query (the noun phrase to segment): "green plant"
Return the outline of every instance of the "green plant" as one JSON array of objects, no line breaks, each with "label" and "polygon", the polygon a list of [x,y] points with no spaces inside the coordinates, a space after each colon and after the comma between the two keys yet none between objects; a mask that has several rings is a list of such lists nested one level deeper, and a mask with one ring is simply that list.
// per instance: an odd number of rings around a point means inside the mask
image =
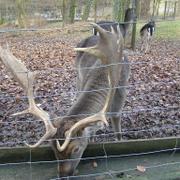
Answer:
[{"label": "green plant", "polygon": [[5,19],[1,17],[0,20],[0,25],[4,24],[5,23]]}]

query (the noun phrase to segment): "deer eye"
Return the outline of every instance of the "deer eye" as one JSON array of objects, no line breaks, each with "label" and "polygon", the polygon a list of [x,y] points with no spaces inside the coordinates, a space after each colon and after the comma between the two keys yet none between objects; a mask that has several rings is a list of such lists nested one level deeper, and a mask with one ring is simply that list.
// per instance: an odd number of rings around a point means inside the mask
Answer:
[{"label": "deer eye", "polygon": [[77,146],[73,149],[73,153],[79,153],[77,152],[81,149]]}]

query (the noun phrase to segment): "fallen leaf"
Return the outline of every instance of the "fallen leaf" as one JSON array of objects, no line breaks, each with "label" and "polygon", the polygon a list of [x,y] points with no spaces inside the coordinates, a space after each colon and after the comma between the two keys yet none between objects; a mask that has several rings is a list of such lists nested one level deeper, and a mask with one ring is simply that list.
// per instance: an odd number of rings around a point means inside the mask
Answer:
[{"label": "fallen leaf", "polygon": [[137,168],[137,170],[143,173],[147,170],[146,169],[144,166],[138,165]]},{"label": "fallen leaf", "polygon": [[97,165],[98,167],[96,160],[95,162],[94,160],[92,164],[93,168],[97,168]]}]

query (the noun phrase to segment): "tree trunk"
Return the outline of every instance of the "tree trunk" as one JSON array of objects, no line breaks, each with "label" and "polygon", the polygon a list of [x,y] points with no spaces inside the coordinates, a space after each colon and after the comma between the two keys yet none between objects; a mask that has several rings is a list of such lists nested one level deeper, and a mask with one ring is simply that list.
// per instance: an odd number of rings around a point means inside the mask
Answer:
[{"label": "tree trunk", "polygon": [[157,16],[158,15],[159,7],[159,6],[161,2],[161,0],[154,0],[153,3],[153,8],[152,17]]},{"label": "tree trunk", "polygon": [[119,2],[121,1],[118,0],[113,0],[113,10],[112,15],[113,13],[113,19],[116,20],[118,19],[119,6]]},{"label": "tree trunk", "polygon": [[63,25],[66,24],[74,23],[75,13],[76,4],[76,0],[62,0],[62,9],[61,9],[63,21]]},{"label": "tree trunk", "polygon": [[124,21],[125,11],[129,6],[131,1],[129,0],[113,0],[113,18],[115,21],[122,22]]},{"label": "tree trunk", "polygon": [[176,17],[177,5],[178,2],[175,2],[174,7],[174,11],[173,16],[174,20]]},{"label": "tree trunk", "polygon": [[68,6],[69,0],[63,0],[62,3],[62,13],[63,25],[66,24],[67,24],[68,20]]},{"label": "tree trunk", "polygon": [[132,35],[131,40],[131,46],[134,51],[136,47],[136,32],[137,28],[136,30],[137,20],[137,16],[139,9],[139,4],[140,4],[139,0],[134,0],[132,6],[134,9],[135,7],[135,12],[136,18],[135,19],[135,23],[133,23]]},{"label": "tree trunk", "polygon": [[132,1],[130,0],[126,0],[125,3],[125,9],[128,9],[130,5],[131,3],[132,5]]},{"label": "tree trunk", "polygon": [[76,4],[76,0],[71,0],[70,8],[69,13],[69,21],[70,23],[74,23],[75,15]]},{"label": "tree trunk", "polygon": [[140,1],[141,5],[141,8],[140,17],[145,19],[149,19],[148,18],[150,15],[150,6],[151,0],[142,0]]},{"label": "tree trunk", "polygon": [[84,11],[83,12],[82,19],[83,21],[87,21],[90,13],[90,10],[93,0],[86,0],[85,3]]},{"label": "tree trunk", "polygon": [[161,0],[159,0],[158,3],[157,9],[156,16],[159,16],[159,11]]},{"label": "tree trunk", "polygon": [[97,10],[98,0],[94,0],[94,22],[97,22]]},{"label": "tree trunk", "polygon": [[167,3],[169,2],[165,1],[164,14],[164,19],[166,19],[167,11]]},{"label": "tree trunk", "polygon": [[17,15],[17,20],[18,24],[21,28],[25,28],[26,26],[26,18],[25,7],[24,6],[25,0],[16,0],[15,3],[16,3]]},{"label": "tree trunk", "polygon": [[177,4],[178,8],[177,6],[177,15],[179,15],[180,17],[180,0],[179,0]]}]

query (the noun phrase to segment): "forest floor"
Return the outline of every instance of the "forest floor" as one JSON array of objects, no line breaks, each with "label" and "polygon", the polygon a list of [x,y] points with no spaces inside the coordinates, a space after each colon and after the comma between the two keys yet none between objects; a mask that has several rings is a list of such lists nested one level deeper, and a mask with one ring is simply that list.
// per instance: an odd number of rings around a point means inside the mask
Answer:
[{"label": "forest floor", "polygon": [[[150,53],[145,54],[140,52],[139,49],[140,44],[138,40],[136,51],[128,54],[129,60],[131,64],[131,74],[129,83],[127,100],[122,115],[122,131],[123,139],[155,138],[162,137],[176,136],[180,135],[180,49],[180,40],[177,39],[160,38],[153,40]],[[74,61],[76,54],[73,48],[84,38],[90,35],[90,31],[83,31],[84,28],[89,29],[89,27],[82,25],[81,28],[69,26],[65,29],[59,30],[31,32],[21,32],[0,34],[0,45],[4,46],[7,42],[10,49],[16,57],[21,59],[26,65],[28,69],[38,72],[35,84],[35,94],[37,103],[41,104],[42,108],[50,113],[52,121],[58,116],[62,116],[66,114],[68,110],[75,100],[77,92],[76,87],[76,72],[74,68]],[[23,90],[6,69],[0,61],[0,147],[24,145],[24,141],[31,143],[35,142],[43,135],[45,131],[43,123],[38,120],[34,117],[30,115],[22,115],[15,118],[12,114],[25,109],[28,105],[26,96]],[[94,139],[96,141],[104,141],[115,140],[114,135],[107,133],[112,133],[112,128],[106,128],[102,133],[108,135],[101,135]]]}]

